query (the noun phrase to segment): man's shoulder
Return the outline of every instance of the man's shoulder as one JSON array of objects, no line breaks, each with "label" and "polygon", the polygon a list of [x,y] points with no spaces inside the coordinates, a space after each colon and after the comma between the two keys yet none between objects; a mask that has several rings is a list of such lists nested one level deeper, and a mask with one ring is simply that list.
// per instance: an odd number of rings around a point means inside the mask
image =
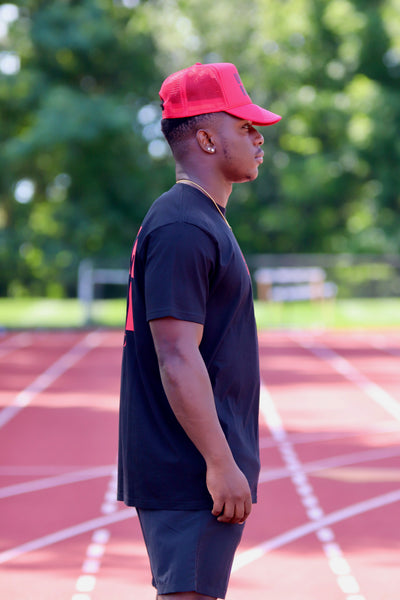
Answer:
[{"label": "man's shoulder", "polygon": [[230,237],[230,230],[221,225],[220,216],[217,212],[214,205],[198,190],[190,186],[176,184],[171,188],[156,199],[151,206],[142,224],[142,229],[144,234],[150,234],[160,227],[164,227],[168,225],[170,230],[190,229],[196,228],[218,243],[221,239]]},{"label": "man's shoulder", "polygon": [[172,222],[180,219],[182,204],[182,191],[175,185],[162,194],[153,202],[148,211],[144,220],[143,225],[151,224],[155,221],[168,222]]},{"label": "man's shoulder", "polygon": [[174,235],[184,229],[192,230],[195,228],[200,231],[209,236],[214,237],[213,219],[208,206],[204,199],[198,197],[193,189],[188,186],[175,185],[155,200],[149,209],[143,221],[141,230],[143,238],[153,233],[161,228],[166,228]]}]

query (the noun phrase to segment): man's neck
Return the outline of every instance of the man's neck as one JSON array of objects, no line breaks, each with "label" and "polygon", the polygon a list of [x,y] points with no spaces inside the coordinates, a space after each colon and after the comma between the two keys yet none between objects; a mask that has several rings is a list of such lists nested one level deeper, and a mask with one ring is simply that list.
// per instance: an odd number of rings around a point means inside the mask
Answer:
[{"label": "man's neck", "polygon": [[209,174],[202,173],[200,174],[194,170],[185,169],[177,165],[176,170],[176,180],[185,180],[190,186],[190,181],[200,186],[214,199],[216,203],[225,208],[226,208],[232,189],[232,185],[222,180],[218,181]]}]

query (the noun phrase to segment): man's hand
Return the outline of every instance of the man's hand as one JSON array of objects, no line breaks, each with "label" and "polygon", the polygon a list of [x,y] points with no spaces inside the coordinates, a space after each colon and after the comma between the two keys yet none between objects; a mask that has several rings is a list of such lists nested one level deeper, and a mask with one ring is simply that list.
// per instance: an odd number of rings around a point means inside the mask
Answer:
[{"label": "man's hand", "polygon": [[208,466],[207,471],[207,477],[206,481],[208,490],[213,500],[213,505],[212,514],[217,516],[219,522],[243,524],[251,512],[252,506],[251,492],[246,477],[232,460],[228,465],[214,466]]}]

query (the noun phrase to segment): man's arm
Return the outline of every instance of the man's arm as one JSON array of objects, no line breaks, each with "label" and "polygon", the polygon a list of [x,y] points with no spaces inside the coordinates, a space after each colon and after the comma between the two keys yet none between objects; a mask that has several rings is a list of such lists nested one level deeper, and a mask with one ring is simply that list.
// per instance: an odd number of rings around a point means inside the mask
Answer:
[{"label": "man's arm", "polygon": [[150,326],[158,359],[162,383],[173,412],[186,433],[205,459],[207,467],[207,487],[213,500],[212,512],[222,522],[243,523],[250,513],[252,505],[250,489],[246,478],[236,464],[218,419],[210,379],[199,349],[203,331],[202,325],[168,317],[151,321]]}]

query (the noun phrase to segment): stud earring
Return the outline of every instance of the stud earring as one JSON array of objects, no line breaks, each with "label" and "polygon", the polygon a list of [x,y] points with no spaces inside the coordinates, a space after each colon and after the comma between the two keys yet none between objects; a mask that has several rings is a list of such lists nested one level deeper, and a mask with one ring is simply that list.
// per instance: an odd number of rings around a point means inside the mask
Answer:
[{"label": "stud earring", "polygon": [[213,148],[209,147],[208,150],[212,153],[216,152],[215,151],[215,148]]}]

